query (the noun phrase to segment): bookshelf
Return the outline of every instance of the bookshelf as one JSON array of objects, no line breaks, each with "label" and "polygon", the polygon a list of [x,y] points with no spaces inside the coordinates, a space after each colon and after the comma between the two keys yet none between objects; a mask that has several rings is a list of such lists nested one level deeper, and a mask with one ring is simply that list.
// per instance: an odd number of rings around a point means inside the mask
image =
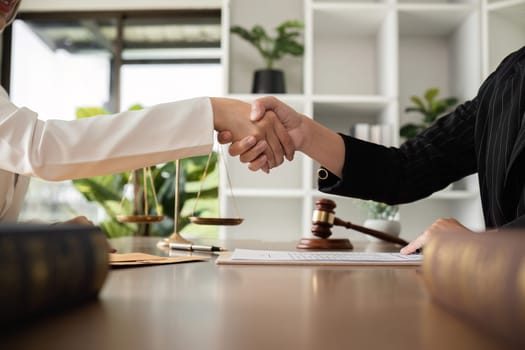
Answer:
[{"label": "bookshelf", "polygon": [[[305,22],[304,37],[305,53],[302,58],[287,58],[276,65],[285,71],[288,93],[277,96],[298,110],[336,131],[348,134],[352,125],[359,122],[390,125],[393,131],[392,142],[396,146],[401,142],[397,130],[414,116],[403,113],[411,95],[420,95],[429,87],[440,87],[442,97],[453,96],[466,101],[474,96],[482,81],[508,53],[522,46],[525,38],[525,0],[509,0],[493,1],[481,0],[459,1],[433,0],[294,0],[288,1],[224,0],[223,5],[223,60],[225,69],[224,90],[226,95],[250,102],[259,96],[249,94],[254,70],[263,65],[255,49],[238,37],[230,35],[229,28],[233,25],[252,26],[259,23],[269,30],[286,19],[299,19]],[[316,172],[318,164],[301,154],[296,154],[296,160],[271,171],[270,175],[254,173],[236,159],[227,158],[226,162],[232,181],[234,196],[246,221],[240,228],[221,228],[221,237],[235,239],[292,240],[309,235],[314,201],[321,196],[336,200],[336,216],[361,224],[366,218],[366,211],[353,199],[326,195],[317,191]],[[453,184],[452,189],[439,192],[421,201],[400,206],[400,216],[403,237],[409,240],[414,238],[439,217],[455,217],[473,229],[484,229],[476,175]],[[225,215],[231,214],[232,197],[228,191],[221,191],[221,208]],[[365,240],[361,234],[337,228],[332,231],[335,237],[348,237],[353,240]]]},{"label": "bookshelf", "polygon": [[[505,57],[507,53],[515,49],[524,45],[525,31],[525,0],[491,0],[486,3],[486,10],[484,13],[484,23],[485,25],[483,33],[485,36],[483,41],[486,43],[487,47],[484,58],[485,59],[484,72],[485,76],[495,69],[499,62]],[[505,37],[505,41],[500,39]]]}]

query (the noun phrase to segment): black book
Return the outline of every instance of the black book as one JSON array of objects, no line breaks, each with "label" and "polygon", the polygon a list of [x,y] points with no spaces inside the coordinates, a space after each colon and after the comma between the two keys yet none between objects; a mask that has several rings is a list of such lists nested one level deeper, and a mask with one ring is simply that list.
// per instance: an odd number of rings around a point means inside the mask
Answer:
[{"label": "black book", "polygon": [[12,326],[25,321],[31,321],[45,314],[53,313],[79,304],[91,299],[96,298],[106,278],[108,270],[108,246],[105,234],[98,228],[93,226],[61,224],[52,225],[19,223],[0,223],[0,326]]}]

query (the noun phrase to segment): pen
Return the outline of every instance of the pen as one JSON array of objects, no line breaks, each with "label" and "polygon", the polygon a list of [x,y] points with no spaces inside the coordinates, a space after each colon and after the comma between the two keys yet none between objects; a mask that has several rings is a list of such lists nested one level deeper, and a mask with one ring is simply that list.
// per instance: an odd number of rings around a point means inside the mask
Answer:
[{"label": "pen", "polygon": [[194,251],[206,251],[213,252],[224,251],[224,249],[220,247],[216,246],[199,245],[184,243],[169,243],[170,250],[171,249],[185,250]]}]

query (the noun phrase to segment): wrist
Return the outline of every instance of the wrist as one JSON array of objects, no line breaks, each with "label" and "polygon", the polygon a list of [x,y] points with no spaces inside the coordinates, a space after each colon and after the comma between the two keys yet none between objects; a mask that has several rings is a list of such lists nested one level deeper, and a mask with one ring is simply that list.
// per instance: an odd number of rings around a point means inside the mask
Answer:
[{"label": "wrist", "polygon": [[345,156],[345,145],[341,136],[336,132],[322,125],[305,116],[301,125],[301,131],[303,139],[299,150],[325,167],[338,177],[341,177]]},{"label": "wrist", "polygon": [[225,102],[223,98],[210,97],[211,106],[212,106],[213,121],[213,125],[215,130],[220,131],[225,130],[225,125],[226,123],[224,119],[224,114],[222,111],[224,102]]},{"label": "wrist", "polygon": [[308,155],[310,150],[312,146],[315,146],[314,139],[313,135],[315,134],[313,127],[315,127],[314,123],[311,119],[304,115],[300,114],[301,121],[299,127],[289,132],[295,144],[297,150],[303,153]]},{"label": "wrist", "polygon": [[257,128],[249,120],[250,105],[239,100],[228,98],[222,98],[214,97],[210,99],[212,107],[214,129],[218,131],[230,131],[235,141],[250,134],[255,135],[257,134]]}]

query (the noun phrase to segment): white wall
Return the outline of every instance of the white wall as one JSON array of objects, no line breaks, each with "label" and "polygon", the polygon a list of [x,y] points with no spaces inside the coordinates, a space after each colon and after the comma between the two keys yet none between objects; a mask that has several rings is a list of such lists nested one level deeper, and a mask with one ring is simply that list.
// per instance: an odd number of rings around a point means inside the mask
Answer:
[{"label": "white wall", "polygon": [[66,11],[76,11],[85,10],[89,11],[106,10],[144,10],[190,8],[220,8],[222,0],[72,0],[23,0],[21,6],[21,11],[51,11],[55,10]]}]

